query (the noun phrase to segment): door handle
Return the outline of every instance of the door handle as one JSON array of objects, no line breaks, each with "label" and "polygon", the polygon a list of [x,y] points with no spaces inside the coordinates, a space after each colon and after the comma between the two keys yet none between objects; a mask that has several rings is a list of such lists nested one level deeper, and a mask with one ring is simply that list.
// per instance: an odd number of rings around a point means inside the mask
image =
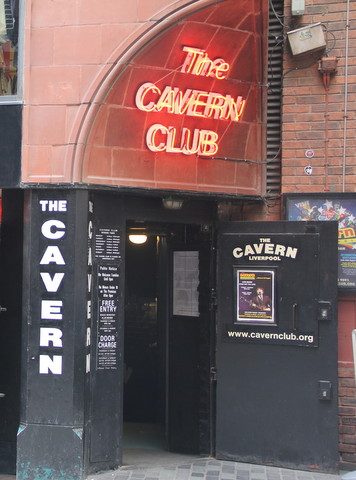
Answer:
[{"label": "door handle", "polygon": [[3,313],[7,311],[7,308],[6,307],[2,307],[0,304],[0,313]]},{"label": "door handle", "polygon": [[293,303],[293,318],[292,316],[293,320],[293,330],[297,330],[297,308],[298,304],[297,303]]},{"label": "door handle", "polygon": [[0,399],[5,397],[7,395],[4,393],[0,393]]}]

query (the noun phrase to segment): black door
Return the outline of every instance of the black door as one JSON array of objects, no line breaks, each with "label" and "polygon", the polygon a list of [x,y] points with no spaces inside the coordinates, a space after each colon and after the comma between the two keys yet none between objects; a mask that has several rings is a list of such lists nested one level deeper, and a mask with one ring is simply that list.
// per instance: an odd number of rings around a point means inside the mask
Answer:
[{"label": "black door", "polygon": [[337,329],[336,306],[337,282],[337,226],[329,222],[236,222],[220,226],[218,245],[218,301],[217,382],[217,413],[216,454],[218,458],[247,462],[313,470],[332,471],[337,469],[338,461],[337,370]]},{"label": "black door", "polygon": [[184,239],[180,239],[178,234],[168,242],[170,255],[169,281],[170,291],[168,337],[168,378],[167,417],[168,449],[173,452],[210,454],[212,430],[211,421],[211,407],[212,385],[210,371],[213,361],[214,328],[213,313],[210,308],[211,270],[211,242],[210,229],[205,230],[199,226],[184,226]]}]

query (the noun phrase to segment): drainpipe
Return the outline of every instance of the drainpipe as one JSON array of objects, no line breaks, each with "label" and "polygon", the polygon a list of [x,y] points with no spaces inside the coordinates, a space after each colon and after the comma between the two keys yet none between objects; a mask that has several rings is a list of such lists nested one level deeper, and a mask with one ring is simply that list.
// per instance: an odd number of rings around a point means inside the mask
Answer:
[{"label": "drainpipe", "polygon": [[350,6],[350,0],[347,0],[346,21],[346,25],[345,29],[346,33],[345,44],[345,75],[344,98],[344,110],[343,121],[344,119],[343,128],[343,149],[342,172],[342,192],[345,192],[345,187],[346,165],[346,152],[347,130],[347,125],[348,103],[348,68],[349,46],[349,32],[350,24],[349,26]]}]

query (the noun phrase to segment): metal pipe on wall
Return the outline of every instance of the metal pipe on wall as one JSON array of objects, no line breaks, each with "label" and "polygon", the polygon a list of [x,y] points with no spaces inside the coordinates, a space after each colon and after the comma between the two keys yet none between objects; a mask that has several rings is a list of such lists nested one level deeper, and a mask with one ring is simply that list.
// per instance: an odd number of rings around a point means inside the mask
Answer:
[{"label": "metal pipe on wall", "polygon": [[350,0],[346,0],[347,2],[346,17],[346,24],[345,28],[346,32],[345,45],[345,69],[344,106],[344,113],[343,117],[344,122],[343,127],[343,149],[342,172],[342,192],[345,192],[346,163],[346,152],[347,130],[347,125],[348,103],[348,68],[349,46],[349,30],[350,4]]}]

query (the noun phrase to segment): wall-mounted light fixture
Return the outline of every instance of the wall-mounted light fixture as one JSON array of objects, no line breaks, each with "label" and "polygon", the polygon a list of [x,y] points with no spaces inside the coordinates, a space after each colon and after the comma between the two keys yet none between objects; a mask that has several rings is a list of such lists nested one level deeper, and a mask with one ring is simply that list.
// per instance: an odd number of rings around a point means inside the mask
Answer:
[{"label": "wall-mounted light fixture", "polygon": [[162,201],[164,208],[172,210],[178,210],[182,208],[184,202],[183,199],[175,197],[164,197],[166,198],[162,198]]},{"label": "wall-mounted light fixture", "polygon": [[298,55],[305,53],[309,53],[324,49],[326,46],[326,40],[323,28],[320,22],[319,23],[313,24],[306,26],[287,32],[288,39],[293,56]]}]

